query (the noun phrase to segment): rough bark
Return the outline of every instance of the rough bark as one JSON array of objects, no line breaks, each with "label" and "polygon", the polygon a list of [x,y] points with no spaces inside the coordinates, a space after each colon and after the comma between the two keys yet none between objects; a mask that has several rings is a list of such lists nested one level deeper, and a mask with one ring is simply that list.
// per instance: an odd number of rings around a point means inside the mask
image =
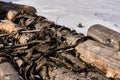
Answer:
[{"label": "rough bark", "polygon": [[120,33],[117,32],[113,30],[98,24],[96,25],[94,25],[90,27],[87,33],[87,35],[100,42],[107,45],[107,46],[112,47],[118,50],[120,49]]},{"label": "rough bark", "polygon": [[78,52],[79,54],[80,52],[80,58],[81,56],[82,60],[86,62],[94,65],[100,69],[104,72],[105,72],[107,77],[118,78],[120,78],[120,52],[115,49],[109,47],[95,41],[91,40],[89,40],[85,41],[86,42],[80,44],[75,48]]},{"label": "rough bark", "polygon": [[[19,30],[23,29],[18,25],[8,20],[2,20],[0,23],[0,30],[4,30],[8,33],[19,33]],[[29,38],[32,38],[29,36],[27,36],[23,34],[21,37],[20,35],[19,42],[22,44],[26,43]],[[15,37],[18,38],[17,34]]]},{"label": "rough bark", "polygon": [[[41,31],[46,27],[51,28],[51,29],[55,34],[53,35],[55,35],[59,38],[61,38],[62,37],[65,42],[66,40],[66,43],[71,45],[75,44],[81,40],[84,35],[80,34],[78,34],[75,32],[73,32],[69,29],[65,27],[59,26],[61,28],[56,29],[58,28],[56,28],[58,25],[55,24],[50,21],[45,19],[42,19],[44,20],[40,20],[37,24],[34,24],[34,26],[38,24],[40,24],[38,26],[39,28],[34,27],[38,30]],[[16,24],[11,21],[7,20],[2,20],[0,23],[0,30],[4,30],[9,33],[14,32],[18,32],[20,30],[25,30],[22,28],[17,24]],[[35,34],[29,33],[28,35],[24,34],[21,35],[19,39],[19,42],[22,43],[22,44],[27,42],[27,40],[28,40]],[[54,26],[49,26],[51,25],[51,22],[53,25]]]},{"label": "rough bark", "polygon": [[[29,6],[15,4],[9,3],[5,3],[0,1],[0,10],[5,10],[7,14],[2,17],[2,19],[6,18],[6,16],[8,20],[1,20],[0,25],[1,34],[2,32],[5,33],[0,35],[2,42],[1,40],[2,47],[0,47],[1,51],[3,48],[3,51],[6,50],[7,54],[1,53],[1,55],[3,55],[10,60],[18,71],[16,72],[15,70],[9,62],[5,61],[1,61],[0,65],[1,73],[0,72],[1,79],[5,80],[17,80],[22,79],[19,77],[18,73],[26,80],[89,80],[87,79],[94,80],[110,80],[104,76],[105,75],[100,73],[103,73],[91,65],[85,64],[79,57],[78,59],[79,54],[77,54],[74,48],[80,42],[84,41],[84,35],[80,33],[75,33],[77,32],[66,27],[58,25],[42,16],[39,16],[35,15],[36,10],[33,7]],[[100,62],[98,60],[103,59],[103,62],[101,62],[102,65],[106,63],[106,65],[102,67],[96,63],[92,63],[98,67],[98,68],[103,69],[106,71],[108,77],[118,77],[119,75],[117,71],[119,71],[117,67],[115,72],[111,71],[114,66],[119,66],[114,63],[113,64],[107,64],[110,62],[106,62],[107,60],[103,57],[102,59],[100,55],[97,56],[101,59],[97,58],[96,62]],[[105,56],[111,56],[110,53],[112,49],[113,52],[117,50],[110,48],[111,50],[109,52],[109,47],[104,46],[108,49],[106,49],[105,50],[103,45],[102,48],[99,49],[103,49],[107,54],[102,55]],[[90,59],[86,59],[90,57],[86,53],[84,57],[88,57],[84,59],[82,60],[90,60],[92,59],[94,60],[94,54],[92,55],[93,57]],[[117,58],[119,61],[119,55],[118,57],[116,54],[111,57]],[[84,46],[83,45],[79,51],[83,51]],[[93,46],[94,48],[94,44],[90,44],[90,46],[89,47]],[[9,79],[5,79],[6,77],[7,74],[7,78],[9,77]],[[110,58],[110,61],[114,60]],[[90,43],[86,44],[84,45],[88,45]],[[111,68],[107,68],[105,67],[110,67]],[[79,45],[83,44],[85,43],[82,43]],[[77,46],[76,49],[77,51]],[[105,52],[100,52],[103,53]]]},{"label": "rough bark", "polygon": [[59,68],[61,67],[53,69],[50,71],[49,70],[49,75],[50,79],[48,80],[110,80],[108,79],[107,78],[102,76],[101,74],[93,72],[88,72],[87,76],[84,72],[80,73],[76,73],[72,71],[65,68]]},{"label": "rough bark", "polygon": [[[53,23],[53,22],[46,19],[42,19],[44,20],[40,20],[35,26],[36,29],[45,28],[46,27],[47,28],[51,28],[55,33],[56,31],[56,36],[59,38],[62,38],[67,44],[72,45],[80,41],[82,42],[82,38],[84,35],[80,33],[81,34],[77,33],[75,33],[77,32],[73,30],[73,31],[70,29],[64,26],[61,26]],[[63,37],[61,37],[61,36],[62,36]]]},{"label": "rough bark", "polygon": [[[1,63],[0,64],[0,80],[23,80],[19,75],[17,72],[9,62],[3,62]],[[2,58],[4,57],[0,57],[0,60],[4,59]]]},{"label": "rough bark", "polygon": [[14,22],[12,22],[8,20],[1,20],[0,25],[0,30],[4,30],[9,33],[14,32],[16,32],[21,28],[17,26],[19,25],[12,23]]},{"label": "rough bark", "polygon": [[67,69],[63,68],[56,68],[58,69],[54,69],[50,71],[49,72],[50,76],[50,80],[87,80],[87,79],[83,73],[83,75],[77,74]]},{"label": "rough bark", "polygon": [[9,10],[13,10],[18,11],[23,10],[27,13],[33,13],[31,14],[36,13],[36,9],[34,7],[26,5],[22,5],[9,2],[8,3],[6,2],[0,1],[0,10],[4,10],[8,12]]}]

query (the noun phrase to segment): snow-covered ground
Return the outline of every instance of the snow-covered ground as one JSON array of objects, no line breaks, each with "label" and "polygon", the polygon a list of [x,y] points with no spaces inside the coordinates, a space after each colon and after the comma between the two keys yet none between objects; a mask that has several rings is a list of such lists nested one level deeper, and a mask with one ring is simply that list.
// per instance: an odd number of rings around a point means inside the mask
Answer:
[{"label": "snow-covered ground", "polygon": [[[15,3],[24,4],[30,5],[36,7],[39,15],[42,15],[46,17],[50,20],[55,21],[57,24],[64,25],[71,28],[71,29],[75,29],[77,32],[81,32],[86,34],[87,31],[90,26],[94,24],[103,24],[103,25],[108,27],[119,32],[120,32],[120,0],[10,0],[11,1]],[[85,28],[79,28],[76,26],[78,23],[82,23],[84,27]]]}]

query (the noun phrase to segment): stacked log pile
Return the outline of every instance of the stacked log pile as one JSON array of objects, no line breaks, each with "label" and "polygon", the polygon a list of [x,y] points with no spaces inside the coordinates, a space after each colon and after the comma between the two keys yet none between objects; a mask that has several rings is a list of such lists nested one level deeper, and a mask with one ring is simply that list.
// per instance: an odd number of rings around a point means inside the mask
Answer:
[{"label": "stacked log pile", "polygon": [[120,51],[119,52],[120,48],[120,33],[119,33],[108,28],[98,24],[96,25],[94,25],[90,27],[87,34],[89,34],[87,35],[93,38],[93,40],[88,40],[80,44],[76,47],[76,49],[81,55],[82,60],[88,63],[92,64],[96,66],[104,72],[105,72],[107,77],[120,78]]},{"label": "stacked log pile", "polygon": [[[88,36],[92,37],[91,38],[85,37],[82,33],[78,33],[74,30],[72,30],[64,26],[62,26],[58,25],[44,17],[36,15],[36,9],[33,7],[29,6],[10,3],[7,3],[0,1],[0,80],[111,80],[111,78],[115,80],[119,80],[120,76],[120,67],[119,62],[120,64],[119,57],[120,59],[119,53],[119,49],[120,43],[119,38],[120,34],[111,30],[107,31],[103,31],[108,29],[108,28],[103,27],[99,27],[102,25],[95,25],[90,28],[88,32]],[[107,33],[99,33],[101,28],[104,28],[102,31]],[[109,37],[109,31],[114,34]],[[98,28],[95,27],[98,26]],[[101,38],[98,37],[100,36]]]}]

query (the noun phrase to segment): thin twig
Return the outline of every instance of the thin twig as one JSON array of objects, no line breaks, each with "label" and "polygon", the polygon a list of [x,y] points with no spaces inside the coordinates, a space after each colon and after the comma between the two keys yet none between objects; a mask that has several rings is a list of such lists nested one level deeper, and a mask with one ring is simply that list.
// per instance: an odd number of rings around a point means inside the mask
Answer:
[{"label": "thin twig", "polygon": [[11,33],[5,34],[0,34],[0,37],[5,37],[11,35],[18,34],[15,32]]},{"label": "thin twig", "polygon": [[21,33],[31,33],[40,32],[42,30],[28,30],[24,31],[21,31]]},{"label": "thin twig", "polygon": [[[31,33],[40,32],[42,30],[27,30],[25,31],[21,31],[20,33],[24,34],[25,33]],[[19,33],[19,32],[11,32],[13,33],[1,34],[0,33],[0,37],[5,37],[11,35],[13,35]]]},{"label": "thin twig", "polygon": [[11,48],[11,49],[15,48],[22,47],[35,44],[41,43],[45,43],[42,41],[41,41],[36,40],[29,42],[25,44],[20,44],[9,46],[5,46],[0,48],[0,49],[4,49],[2,48],[7,49]]}]

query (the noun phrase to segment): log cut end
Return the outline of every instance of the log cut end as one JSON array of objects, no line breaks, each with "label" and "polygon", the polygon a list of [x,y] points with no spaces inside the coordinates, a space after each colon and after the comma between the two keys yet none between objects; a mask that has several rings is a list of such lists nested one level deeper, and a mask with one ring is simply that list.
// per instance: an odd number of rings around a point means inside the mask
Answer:
[{"label": "log cut end", "polygon": [[8,20],[12,20],[18,13],[17,11],[13,10],[9,10],[7,14],[7,16]]},{"label": "log cut end", "polygon": [[7,32],[11,33],[12,32],[16,32],[20,29],[17,24],[15,24],[12,22],[8,20],[2,20],[0,23],[0,30],[5,30]]},{"label": "log cut end", "polygon": [[[4,63],[0,63],[0,80],[23,80],[19,75],[17,72],[9,62],[2,62]],[[2,57],[0,57],[0,60],[4,58]]]}]

